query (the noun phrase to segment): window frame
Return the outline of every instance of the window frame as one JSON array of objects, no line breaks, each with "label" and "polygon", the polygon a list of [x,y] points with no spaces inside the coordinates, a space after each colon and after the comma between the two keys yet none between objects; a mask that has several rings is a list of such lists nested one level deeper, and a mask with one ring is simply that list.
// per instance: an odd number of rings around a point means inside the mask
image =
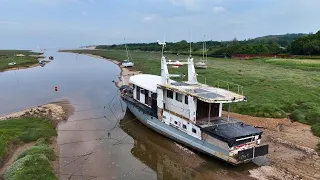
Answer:
[{"label": "window frame", "polygon": [[188,105],[188,96],[186,94],[184,100],[185,102],[184,103]]},{"label": "window frame", "polygon": [[[175,100],[182,103],[183,98],[183,94],[176,92],[175,93]],[[178,97],[182,98],[179,100]]]},{"label": "window frame", "polygon": [[197,134],[197,130],[194,128],[192,128],[192,132],[195,134]]},{"label": "window frame", "polygon": [[[167,94],[167,98],[173,99],[173,93],[174,95],[173,91],[167,89],[166,94]],[[172,96],[169,96],[170,95]]]}]

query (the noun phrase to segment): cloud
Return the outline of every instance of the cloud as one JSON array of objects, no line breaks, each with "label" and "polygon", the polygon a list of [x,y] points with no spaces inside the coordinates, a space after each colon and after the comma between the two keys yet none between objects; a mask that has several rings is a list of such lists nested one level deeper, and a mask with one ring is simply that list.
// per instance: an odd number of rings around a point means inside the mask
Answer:
[{"label": "cloud", "polygon": [[153,19],[154,18],[150,16],[146,16],[142,18],[146,21],[149,21]]},{"label": "cloud", "polygon": [[226,11],[226,9],[224,7],[220,6],[216,6],[214,7],[213,8],[213,12],[216,13],[220,13]]}]

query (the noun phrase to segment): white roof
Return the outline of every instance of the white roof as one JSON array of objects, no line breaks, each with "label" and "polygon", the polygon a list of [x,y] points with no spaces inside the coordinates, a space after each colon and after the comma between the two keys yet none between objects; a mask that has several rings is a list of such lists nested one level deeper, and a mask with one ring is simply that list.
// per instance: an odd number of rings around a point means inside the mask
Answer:
[{"label": "white roof", "polygon": [[231,91],[216,87],[212,87],[204,84],[199,83],[195,84],[190,84],[186,82],[179,82],[177,83],[173,83],[166,85],[160,85],[164,88],[169,89],[185,94],[196,97],[196,98],[209,103],[226,103],[243,101],[245,100],[245,96],[236,93]]},{"label": "white roof", "polygon": [[[142,88],[150,91],[156,93],[157,87],[157,85],[162,84],[162,78],[163,77],[154,75],[146,74],[138,74],[140,75],[135,75],[130,77],[129,82],[138,86]],[[176,81],[170,80],[170,82],[174,82]]]}]

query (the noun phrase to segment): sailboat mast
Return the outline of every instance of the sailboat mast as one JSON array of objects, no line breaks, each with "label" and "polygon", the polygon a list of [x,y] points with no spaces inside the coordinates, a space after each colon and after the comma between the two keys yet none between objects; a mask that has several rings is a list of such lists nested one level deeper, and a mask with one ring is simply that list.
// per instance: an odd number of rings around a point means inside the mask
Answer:
[{"label": "sailboat mast", "polygon": [[206,60],[206,64],[207,62],[208,52],[206,46],[206,42],[208,41],[205,41],[205,48]]},{"label": "sailboat mast", "polygon": [[125,47],[126,49],[127,59],[130,60],[129,57],[127,46],[124,38]]},{"label": "sailboat mast", "polygon": [[192,46],[191,48],[192,44],[192,32],[191,30],[190,37],[190,51],[189,49],[190,56],[191,58]]},{"label": "sailboat mast", "polygon": [[204,60],[205,46],[205,41],[204,43],[205,36],[204,34],[203,39],[203,60]]}]

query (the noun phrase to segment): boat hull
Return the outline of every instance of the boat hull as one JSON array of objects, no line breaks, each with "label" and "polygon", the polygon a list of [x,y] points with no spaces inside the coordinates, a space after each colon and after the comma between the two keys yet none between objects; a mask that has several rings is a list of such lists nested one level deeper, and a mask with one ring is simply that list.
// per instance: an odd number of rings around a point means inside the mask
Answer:
[{"label": "boat hull", "polygon": [[131,101],[129,101],[124,98],[124,100],[126,103],[128,108],[135,116],[141,123],[155,131],[173,140],[191,148],[201,152],[222,160],[234,165],[245,163],[251,160],[238,161],[234,158],[229,156],[229,151],[221,148],[204,140],[201,140],[187,134],[175,128],[164,123],[158,119],[153,116],[152,116],[145,112],[141,109],[135,106],[135,104]]}]

